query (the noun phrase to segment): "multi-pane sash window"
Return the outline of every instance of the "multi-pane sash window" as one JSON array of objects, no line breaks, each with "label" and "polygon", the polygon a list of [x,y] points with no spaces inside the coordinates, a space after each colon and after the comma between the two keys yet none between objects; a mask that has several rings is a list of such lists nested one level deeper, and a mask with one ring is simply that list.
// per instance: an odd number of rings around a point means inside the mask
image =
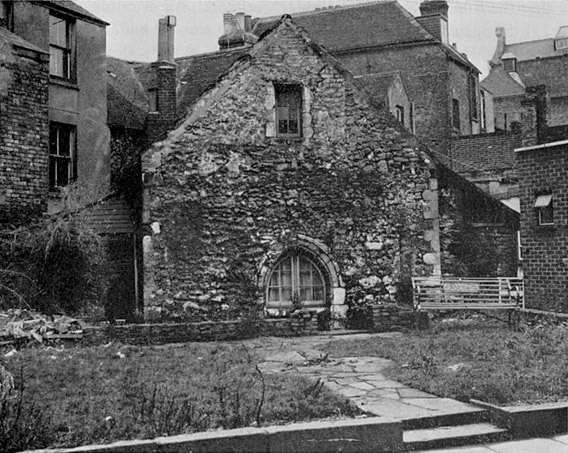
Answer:
[{"label": "multi-pane sash window", "polygon": [[281,260],[274,269],[270,278],[267,290],[268,305],[274,305],[275,302],[282,306],[292,308],[294,300],[298,302],[303,306],[307,306],[316,307],[325,304],[325,289],[324,280],[321,272],[318,268],[311,260],[304,256],[295,254],[296,255],[290,255]]},{"label": "multi-pane sash window", "polygon": [[278,131],[278,135],[285,136],[301,136],[301,119],[302,91],[301,86],[289,84],[275,85],[276,103],[276,115]]},{"label": "multi-pane sash window", "polygon": [[50,74],[59,77],[67,79],[71,79],[73,74],[72,67],[72,37],[71,33],[72,29],[72,24],[67,20],[61,17],[50,15]]},{"label": "multi-pane sash window", "polygon": [[50,127],[49,154],[49,180],[50,188],[65,186],[72,182],[75,176],[74,172],[75,156],[76,130],[75,126],[51,122]]}]

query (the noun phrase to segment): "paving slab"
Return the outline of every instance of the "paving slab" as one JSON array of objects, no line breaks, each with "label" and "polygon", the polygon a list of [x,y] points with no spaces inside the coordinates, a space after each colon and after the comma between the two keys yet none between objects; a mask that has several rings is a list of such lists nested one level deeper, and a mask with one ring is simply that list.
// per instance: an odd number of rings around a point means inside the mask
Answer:
[{"label": "paving slab", "polygon": [[546,439],[539,438],[535,439],[531,439],[519,441],[502,443],[503,444],[491,444],[487,446],[490,450],[499,453],[567,453],[566,444],[558,442],[553,439]]}]

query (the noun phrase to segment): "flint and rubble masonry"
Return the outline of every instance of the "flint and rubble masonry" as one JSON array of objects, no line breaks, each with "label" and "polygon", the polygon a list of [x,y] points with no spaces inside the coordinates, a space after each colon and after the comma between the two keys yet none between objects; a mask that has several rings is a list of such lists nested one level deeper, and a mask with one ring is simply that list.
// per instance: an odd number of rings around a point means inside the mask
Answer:
[{"label": "flint and rubble masonry", "polygon": [[[164,141],[153,146],[144,156],[145,185],[143,221],[151,232],[144,239],[145,312],[180,314],[184,309],[216,306],[236,310],[262,302],[264,282],[281,254],[295,247],[310,249],[326,273],[332,317],[344,317],[347,302],[364,294],[390,301],[396,300],[398,282],[412,275],[429,275],[440,271],[438,228],[437,183],[429,158],[414,146],[414,138],[400,127],[388,112],[376,108],[349,74],[289,20],[285,20],[251,49],[250,54],[237,62],[218,84],[195,104],[184,124]],[[274,85],[291,82],[302,86],[302,138],[286,139],[276,134]]]}]

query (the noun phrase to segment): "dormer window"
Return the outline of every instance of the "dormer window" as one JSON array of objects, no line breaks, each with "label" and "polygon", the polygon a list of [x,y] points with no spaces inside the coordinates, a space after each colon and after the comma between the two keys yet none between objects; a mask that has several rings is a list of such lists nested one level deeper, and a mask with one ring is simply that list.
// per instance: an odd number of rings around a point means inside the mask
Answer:
[{"label": "dormer window", "polygon": [[554,46],[555,50],[559,50],[568,49],[568,26],[562,26],[558,31],[554,39]]},{"label": "dormer window", "polygon": [[506,72],[517,72],[517,60],[515,56],[509,53],[506,54],[501,57],[503,68]]},{"label": "dormer window", "polygon": [[276,116],[277,132],[278,136],[287,137],[301,137],[301,131],[302,95],[302,87],[297,84],[275,84],[276,106]]},{"label": "dormer window", "polygon": [[568,38],[565,38],[561,39],[555,40],[555,50],[568,49]]}]

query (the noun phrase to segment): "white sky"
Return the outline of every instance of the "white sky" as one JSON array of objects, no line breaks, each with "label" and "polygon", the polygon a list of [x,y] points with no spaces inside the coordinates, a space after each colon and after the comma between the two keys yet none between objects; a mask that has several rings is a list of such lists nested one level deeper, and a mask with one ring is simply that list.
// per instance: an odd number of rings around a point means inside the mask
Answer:
[{"label": "white sky", "polygon": [[[125,59],[150,62],[157,58],[158,19],[168,14],[177,16],[175,51],[177,57],[214,51],[218,49],[217,40],[223,33],[222,13],[243,11],[253,17],[259,17],[312,10],[317,7],[361,3],[361,0],[274,0],[270,1],[246,0],[75,0],[82,6],[100,18],[112,24],[107,28],[107,55]],[[508,43],[554,37],[560,26],[568,24],[568,0],[449,0],[450,43],[457,43],[459,52],[465,52],[473,63],[483,72],[487,74],[487,62],[493,55],[496,43],[495,27],[505,26]],[[420,0],[398,0],[401,4],[415,16],[419,15]]]}]

